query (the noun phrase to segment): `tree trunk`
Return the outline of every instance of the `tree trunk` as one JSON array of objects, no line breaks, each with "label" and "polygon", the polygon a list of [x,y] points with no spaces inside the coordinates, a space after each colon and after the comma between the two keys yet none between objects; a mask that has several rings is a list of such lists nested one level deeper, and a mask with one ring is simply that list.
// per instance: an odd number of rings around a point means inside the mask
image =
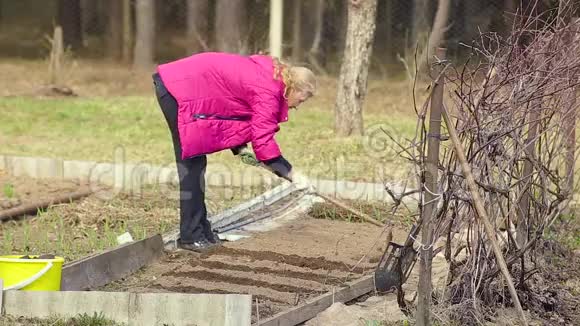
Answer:
[{"label": "tree trunk", "polygon": [[[345,48],[346,42],[347,29],[348,21],[348,11],[349,3],[348,1],[344,1],[340,7],[340,15],[338,31],[338,40],[337,53],[343,53]],[[377,5],[378,7],[378,2]]]},{"label": "tree trunk", "polygon": [[447,28],[447,25],[451,3],[451,0],[439,0],[438,6],[429,40],[429,54],[434,56],[436,48],[442,46],[444,42],[445,33]]},{"label": "tree trunk", "polygon": [[141,68],[148,68],[153,65],[154,55],[155,23],[154,0],[136,0],[136,40],[134,52],[134,66]]},{"label": "tree trunk", "polygon": [[283,57],[283,28],[284,16],[283,18],[284,5],[283,0],[270,0],[269,21],[269,43],[270,55],[279,58]]},{"label": "tree trunk", "polygon": [[324,0],[317,0],[315,4],[314,15],[315,19],[314,36],[313,42],[309,52],[312,54],[316,54],[320,51],[320,47],[322,36],[323,25],[324,5]]},{"label": "tree trunk", "polygon": [[115,60],[120,60],[122,57],[122,46],[123,40],[122,35],[123,30],[122,2],[115,0],[108,0],[108,27],[107,40],[107,52],[110,57]]},{"label": "tree trunk", "polygon": [[395,50],[393,46],[394,42],[393,27],[393,0],[387,0],[385,8],[385,38],[384,42],[387,46],[388,61],[390,61],[393,59]]},{"label": "tree trunk", "polygon": [[245,1],[241,0],[217,0],[216,7],[215,32],[216,46],[218,51],[237,53],[243,53],[247,51],[247,45],[245,33],[246,28]]},{"label": "tree trunk", "polygon": [[82,37],[83,41],[87,35],[93,34],[97,34],[101,32],[100,27],[100,16],[104,16],[100,10],[101,9],[99,3],[93,0],[80,0],[81,14],[81,23],[82,25],[81,30],[83,34]]},{"label": "tree trunk", "polygon": [[420,49],[425,47],[429,33],[430,25],[429,4],[429,0],[414,0],[413,18],[411,38],[411,44],[408,44],[413,48],[412,53],[415,54],[415,48],[417,44]]},{"label": "tree trunk", "polygon": [[[529,224],[531,220],[529,217],[529,207],[532,195],[531,184],[533,180],[534,167],[532,163],[536,156],[536,137],[538,133],[541,115],[538,110],[534,110],[528,113],[529,130],[528,131],[527,139],[524,145],[525,156],[530,159],[524,160],[524,165],[522,175],[523,185],[521,190],[525,193],[521,197],[519,203],[516,240],[519,248],[523,248],[529,240]],[[541,107],[541,102],[537,99],[531,107]]]},{"label": "tree trunk", "polygon": [[302,14],[302,0],[294,0],[293,5],[292,40],[292,58],[293,62],[297,63],[301,61],[303,53],[302,44],[302,39],[301,35],[302,31],[301,29],[302,19],[301,20]]},{"label": "tree trunk", "polygon": [[571,200],[575,190],[574,183],[574,169],[576,162],[576,121],[577,117],[576,110],[576,89],[575,87],[565,92],[566,106],[567,104],[565,119],[563,119],[562,126],[564,134],[566,152],[565,167],[566,171],[564,189],[569,195]]},{"label": "tree trunk", "polygon": [[79,49],[82,45],[81,15],[80,0],[58,0],[58,21],[63,30],[63,41],[65,47],[69,47],[73,50]]},{"label": "tree trunk", "polygon": [[[424,326],[431,325],[430,319],[432,290],[432,270],[433,248],[429,246],[433,241],[433,234],[435,222],[433,221],[434,213],[437,209],[437,201],[436,195],[432,192],[437,192],[439,176],[438,169],[440,150],[440,139],[437,137],[430,137],[427,141],[427,155],[425,158],[425,170],[423,176],[425,182],[424,186],[428,191],[424,191],[425,199],[425,204],[422,208],[421,213],[421,240],[429,249],[421,248],[420,252],[421,258],[419,262],[419,274],[418,295],[416,319],[418,326]],[[443,108],[444,86],[445,81],[443,77],[439,77],[436,81],[431,98],[429,114],[429,135],[439,135],[441,131],[441,120]],[[433,75],[439,75],[442,71],[442,66],[437,66]],[[438,55],[442,57],[446,55],[445,51],[440,50]]]},{"label": "tree trunk", "polygon": [[122,9],[123,36],[122,53],[123,62],[130,63],[131,59],[131,55],[133,46],[132,9],[131,4],[131,0],[121,0],[123,8]]},{"label": "tree trunk", "polygon": [[[434,21],[431,35],[429,37],[429,41],[427,47],[422,49],[418,54],[417,63],[418,69],[421,77],[425,77],[428,66],[435,54],[436,48],[442,46],[444,42],[445,33],[447,28],[447,24],[451,2],[451,0],[439,0],[437,10]],[[436,76],[431,76],[432,78],[436,78]]]},{"label": "tree trunk", "polygon": [[376,25],[376,14],[377,0],[350,0],[348,4],[348,21],[345,50],[343,56],[338,84],[338,92],[335,105],[335,132],[338,136],[363,135],[362,109],[367,90],[368,71]]},{"label": "tree trunk", "polygon": [[[541,120],[542,116],[538,109],[533,109],[527,113],[527,121],[528,125],[527,138],[524,144],[524,151],[525,157],[521,179],[522,184],[521,188],[523,193],[518,204],[519,208],[518,213],[516,241],[519,248],[523,248],[529,240],[529,228],[532,221],[529,214],[530,204],[533,194],[532,182],[534,181],[534,173],[536,169],[533,162],[537,155],[537,136],[543,134],[542,126],[543,124]],[[546,78],[546,72],[547,68],[544,63],[543,67],[537,67],[540,71],[536,77],[539,80]],[[532,100],[529,108],[538,108],[542,107],[542,98]]]},{"label": "tree trunk", "polygon": [[323,66],[319,63],[319,58],[321,47],[322,34],[323,28],[324,4],[324,0],[317,0],[314,4],[313,17],[314,15],[314,36],[311,47],[308,52],[308,57],[309,61],[314,67],[317,71],[321,73],[325,73]]},{"label": "tree trunk", "polygon": [[506,34],[509,34],[512,30],[514,26],[515,21],[515,17],[517,9],[517,5],[516,0],[504,0],[504,22],[506,26]]},{"label": "tree trunk", "polygon": [[189,55],[195,53],[208,50],[208,41],[207,36],[209,31],[208,28],[208,10],[209,4],[207,0],[191,0],[186,2],[187,8],[187,32],[188,46],[187,50]]},{"label": "tree trunk", "polygon": [[[575,188],[574,183],[574,168],[576,164],[576,150],[577,146],[576,141],[576,121],[578,117],[577,112],[577,101],[576,97],[577,91],[577,87],[573,86],[570,90],[565,91],[564,100],[565,100],[564,105],[566,105],[566,114],[563,118],[562,126],[564,134],[566,153],[565,165],[566,173],[564,189],[566,190],[569,195],[571,200],[573,196]],[[565,35],[566,39],[570,44],[574,44],[577,39],[576,35],[578,34],[578,25],[580,22],[580,18],[576,17],[566,17],[566,22],[569,24],[570,32]],[[570,209],[568,206],[566,209],[569,214]],[[571,81],[575,80],[571,76]]]},{"label": "tree trunk", "polygon": [[49,85],[59,85],[62,80],[63,52],[64,54],[63,37],[63,32],[62,27],[58,26],[54,28],[54,30],[51,47],[51,51],[49,59]]},{"label": "tree trunk", "polygon": [[466,42],[470,42],[476,38],[479,38],[480,31],[485,32],[485,26],[479,23],[478,15],[480,15],[482,11],[480,4],[480,0],[469,0],[461,2],[458,9],[461,10],[461,15],[464,23],[460,25],[461,29],[460,34],[462,39]]}]

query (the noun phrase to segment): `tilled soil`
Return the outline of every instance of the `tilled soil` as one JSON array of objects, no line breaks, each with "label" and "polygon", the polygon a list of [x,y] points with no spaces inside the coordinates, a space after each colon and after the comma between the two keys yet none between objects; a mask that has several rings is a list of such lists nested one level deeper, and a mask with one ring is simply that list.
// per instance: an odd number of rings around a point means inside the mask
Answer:
[{"label": "tilled soil", "polygon": [[377,261],[385,247],[383,229],[369,224],[316,219],[306,215],[285,226],[263,233],[256,233],[252,237],[234,242],[228,242],[223,245],[203,254],[188,253],[184,251],[169,253],[160,261],[126,280],[107,286],[109,290],[194,293],[234,293],[251,294],[254,300],[253,319],[257,320],[256,310],[260,311],[259,319],[264,319],[343,285],[373,271]]},{"label": "tilled soil", "polygon": [[8,175],[5,171],[0,170],[0,210],[13,208],[24,204],[41,201],[49,200],[57,196],[82,190],[88,189],[88,185],[79,183],[78,181],[70,180],[65,180],[58,178],[43,178],[17,177]]},{"label": "tilled soil", "polygon": [[256,250],[241,249],[226,247],[219,247],[209,253],[202,255],[201,258],[204,259],[216,254],[229,256],[228,259],[232,257],[243,257],[247,258],[251,261],[264,260],[276,263],[283,263],[298,267],[306,267],[312,270],[328,270],[350,272],[363,273],[364,269],[361,267],[349,265],[342,261],[334,261],[324,258],[324,256],[314,257],[306,257],[295,254],[282,254],[274,251]]}]

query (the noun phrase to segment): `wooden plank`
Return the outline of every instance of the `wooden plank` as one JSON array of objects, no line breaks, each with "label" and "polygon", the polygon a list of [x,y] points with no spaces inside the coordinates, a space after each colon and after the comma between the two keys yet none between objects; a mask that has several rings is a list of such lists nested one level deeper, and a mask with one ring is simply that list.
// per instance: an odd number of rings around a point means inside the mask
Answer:
[{"label": "wooden plank", "polygon": [[294,326],[313,318],[336,302],[347,302],[375,290],[374,279],[374,275],[370,275],[362,278],[352,283],[348,286],[322,295],[304,304],[278,314],[263,321],[260,321],[258,325],[263,326]]},{"label": "wooden plank", "polygon": [[163,243],[161,235],[156,235],[146,239],[123,245],[100,254],[94,256],[88,257],[64,266],[62,273],[61,291],[71,291],[86,290],[105,285],[134,273],[142,267],[149,264],[161,256],[163,252]]}]

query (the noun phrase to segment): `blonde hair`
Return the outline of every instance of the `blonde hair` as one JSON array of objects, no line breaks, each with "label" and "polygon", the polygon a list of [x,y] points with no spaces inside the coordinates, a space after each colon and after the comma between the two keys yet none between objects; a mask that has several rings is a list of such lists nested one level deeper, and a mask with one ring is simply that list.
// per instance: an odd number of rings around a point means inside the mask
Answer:
[{"label": "blonde hair", "polygon": [[305,67],[292,65],[284,62],[277,58],[273,58],[274,64],[274,78],[282,80],[286,86],[285,88],[284,95],[286,97],[290,90],[298,90],[310,92],[313,96],[316,92],[317,88],[317,81],[314,73],[309,69]]}]

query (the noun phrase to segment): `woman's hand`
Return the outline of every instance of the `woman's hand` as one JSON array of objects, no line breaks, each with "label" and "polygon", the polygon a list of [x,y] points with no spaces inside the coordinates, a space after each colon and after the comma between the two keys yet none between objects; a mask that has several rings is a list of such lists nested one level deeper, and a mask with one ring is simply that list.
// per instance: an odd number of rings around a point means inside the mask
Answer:
[{"label": "woman's hand", "polygon": [[264,161],[264,167],[266,168],[279,177],[286,179],[286,180],[291,181],[292,169],[292,165],[282,156],[278,157]]},{"label": "woman's hand", "polygon": [[238,155],[243,163],[246,164],[253,166],[260,166],[261,164],[256,158],[254,153],[249,149],[247,147],[242,149]]},{"label": "woman's hand", "polygon": [[299,189],[308,189],[314,192],[314,188],[309,179],[306,175],[303,174],[298,171],[294,172],[291,171],[289,174],[290,179],[288,180],[290,181]]}]

